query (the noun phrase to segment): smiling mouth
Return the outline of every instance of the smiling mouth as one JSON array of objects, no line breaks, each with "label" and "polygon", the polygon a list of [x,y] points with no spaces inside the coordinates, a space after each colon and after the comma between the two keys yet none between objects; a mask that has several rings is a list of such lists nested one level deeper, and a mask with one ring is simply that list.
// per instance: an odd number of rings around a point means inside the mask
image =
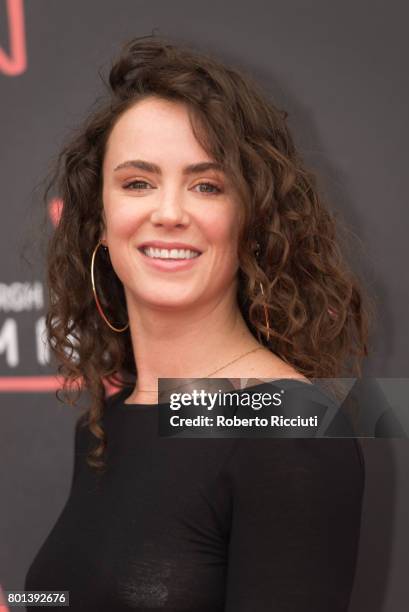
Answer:
[{"label": "smiling mouth", "polygon": [[196,258],[202,254],[200,252],[189,249],[179,249],[175,248],[171,249],[166,249],[154,247],[140,247],[139,250],[141,252],[146,256],[153,259],[168,260],[176,261],[183,260],[188,260]]}]

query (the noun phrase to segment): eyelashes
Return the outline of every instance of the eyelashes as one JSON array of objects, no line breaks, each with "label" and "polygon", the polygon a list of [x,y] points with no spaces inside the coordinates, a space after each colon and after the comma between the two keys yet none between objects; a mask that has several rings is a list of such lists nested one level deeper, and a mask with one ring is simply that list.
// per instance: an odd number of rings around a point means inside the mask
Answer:
[{"label": "eyelashes", "polygon": [[219,187],[211,183],[205,182],[203,182],[196,185],[194,186],[197,187],[203,185],[215,189],[215,192],[210,191],[210,192],[206,190],[207,191],[198,191],[201,193],[221,193],[222,191]]},{"label": "eyelashes", "polygon": [[[128,189],[135,190],[132,186],[135,185],[139,185],[143,184],[144,185],[148,185],[148,183],[144,181],[131,181],[131,182],[124,185],[123,187],[124,189]],[[141,189],[136,189],[136,190],[140,190]],[[130,188],[132,187],[132,189]]]},{"label": "eyelashes", "polygon": [[[201,186],[205,186],[208,188],[214,189],[216,191],[209,191],[207,188],[205,191],[201,190],[197,193],[203,193],[211,195],[216,195],[222,193],[222,190],[216,185],[212,183],[208,182],[201,182],[194,186],[194,188]],[[137,191],[141,191],[145,190],[144,188],[140,189],[139,187],[136,188],[132,186],[139,185],[149,185],[149,183],[145,181],[140,180],[136,180],[128,183],[123,186],[124,189],[134,190]],[[154,189],[150,185],[148,189]]]}]

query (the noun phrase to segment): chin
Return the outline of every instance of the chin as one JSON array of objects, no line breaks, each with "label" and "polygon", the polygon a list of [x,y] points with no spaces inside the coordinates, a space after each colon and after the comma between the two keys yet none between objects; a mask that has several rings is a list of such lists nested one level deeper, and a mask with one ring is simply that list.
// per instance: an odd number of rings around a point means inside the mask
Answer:
[{"label": "chin", "polygon": [[185,308],[194,304],[198,300],[191,294],[184,297],[180,295],[180,292],[176,293],[172,291],[167,291],[163,286],[161,290],[145,293],[137,298],[137,301],[142,301],[147,306],[168,308],[170,309]]}]

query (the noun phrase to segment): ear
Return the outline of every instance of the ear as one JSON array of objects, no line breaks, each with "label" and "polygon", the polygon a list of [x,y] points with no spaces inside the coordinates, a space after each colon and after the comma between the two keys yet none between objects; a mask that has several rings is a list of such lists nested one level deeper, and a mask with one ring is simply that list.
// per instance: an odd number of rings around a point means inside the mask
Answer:
[{"label": "ear", "polygon": [[107,246],[107,241],[106,232],[104,229],[100,234],[99,239],[101,243],[105,246]]}]

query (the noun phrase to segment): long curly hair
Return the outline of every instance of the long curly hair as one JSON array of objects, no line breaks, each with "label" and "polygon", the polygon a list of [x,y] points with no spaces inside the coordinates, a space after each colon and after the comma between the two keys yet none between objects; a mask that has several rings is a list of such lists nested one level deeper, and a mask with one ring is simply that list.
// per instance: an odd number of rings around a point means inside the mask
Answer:
[{"label": "long curly hair", "polygon": [[[195,137],[203,148],[233,179],[239,195],[239,262],[238,305],[251,332],[265,346],[310,379],[361,375],[362,359],[368,354],[368,341],[372,307],[370,298],[347,262],[342,247],[341,226],[323,202],[314,174],[306,168],[295,146],[287,124],[287,113],[277,108],[251,77],[198,50],[151,35],[127,41],[110,70],[106,90],[88,116],[63,145],[47,178],[44,200],[48,213],[51,192],[64,203],[60,219],[47,243],[46,268],[49,303],[46,318],[46,328],[51,350],[64,384],[57,394],[73,405],[85,387],[91,394],[85,421],[98,444],[88,452],[87,463],[98,471],[105,469],[104,455],[107,441],[102,422],[106,390],[104,382],[119,387],[136,383],[137,373],[129,328],[123,333],[115,333],[104,322],[97,310],[92,291],[90,272],[91,256],[103,229],[102,168],[108,138],[118,118],[137,102],[149,96],[185,103]],[[108,255],[100,248],[95,266],[104,282],[98,283],[98,296],[111,322],[126,323],[127,317],[123,286],[111,266]],[[270,336],[267,341],[265,306],[270,320]],[[259,256],[255,256],[254,245],[259,243]]]}]

